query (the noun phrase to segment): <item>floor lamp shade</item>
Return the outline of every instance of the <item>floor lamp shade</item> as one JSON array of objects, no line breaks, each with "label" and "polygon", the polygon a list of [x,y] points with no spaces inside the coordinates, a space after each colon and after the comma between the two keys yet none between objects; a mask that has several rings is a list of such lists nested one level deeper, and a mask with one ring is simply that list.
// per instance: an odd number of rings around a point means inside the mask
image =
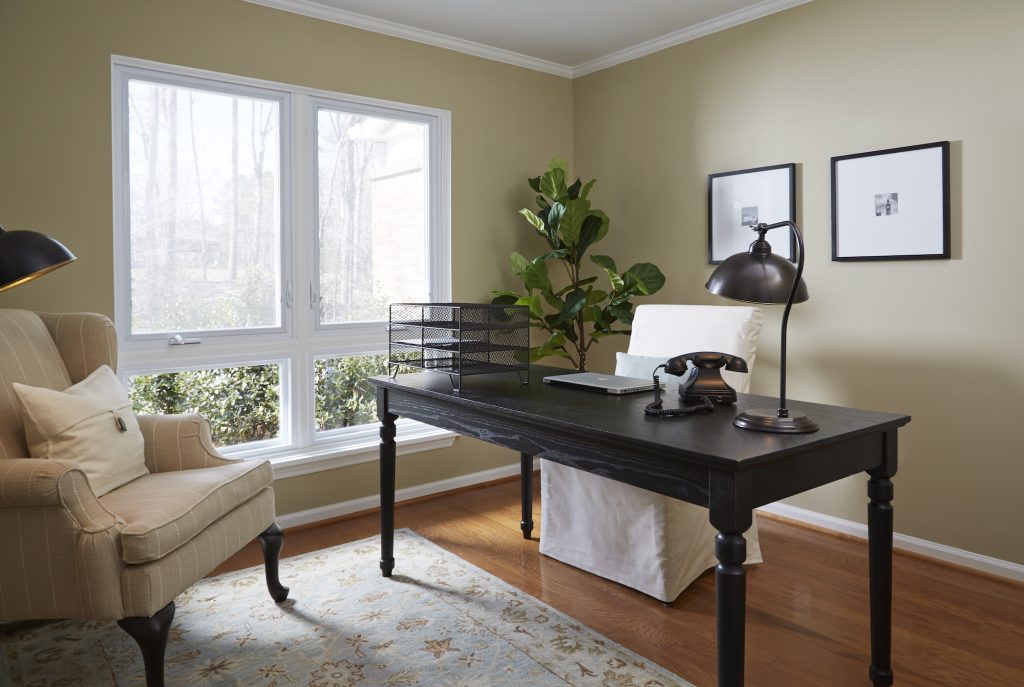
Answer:
[{"label": "floor lamp shade", "polygon": [[[785,304],[781,332],[780,396],[778,409],[748,409],[739,414],[734,421],[735,425],[745,429],[781,433],[804,433],[816,431],[819,426],[802,412],[788,410],[786,403],[786,361],[788,318],[793,304],[808,300],[808,290],[802,278],[804,263],[804,245],[800,231],[794,223],[785,221],[773,224],[760,224],[750,228],[759,233],[746,252],[730,256],[715,269],[705,286],[710,292],[734,300],[764,304]],[[799,251],[797,265],[773,252],[765,237],[768,230],[787,225],[796,237]]]},{"label": "floor lamp shade", "polygon": [[76,256],[57,240],[40,233],[26,230],[7,231],[0,228],[0,293],[36,278],[76,260]]}]

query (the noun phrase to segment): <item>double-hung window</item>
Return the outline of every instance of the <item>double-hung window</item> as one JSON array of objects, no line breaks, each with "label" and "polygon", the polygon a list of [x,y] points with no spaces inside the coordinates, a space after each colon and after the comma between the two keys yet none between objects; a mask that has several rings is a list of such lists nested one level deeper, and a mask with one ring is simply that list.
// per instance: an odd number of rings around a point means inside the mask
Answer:
[{"label": "double-hung window", "polygon": [[[215,442],[228,453],[277,455],[282,465],[318,464],[346,455],[362,455],[375,440],[375,400],[365,377],[387,372],[386,317],[389,302],[450,299],[449,114],[443,111],[117,57],[112,59],[116,321],[121,339],[120,371],[140,412],[201,412],[211,421]],[[399,438],[411,443],[445,441],[436,431],[414,423],[400,423]]]}]

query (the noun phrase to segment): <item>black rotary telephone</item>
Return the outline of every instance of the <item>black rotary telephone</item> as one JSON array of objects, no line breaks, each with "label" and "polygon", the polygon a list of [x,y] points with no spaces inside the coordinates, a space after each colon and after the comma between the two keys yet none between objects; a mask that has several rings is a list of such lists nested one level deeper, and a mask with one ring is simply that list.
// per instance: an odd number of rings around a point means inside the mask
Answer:
[{"label": "black rotary telephone", "polygon": [[[721,367],[734,372],[748,373],[747,363],[740,357],[717,352],[695,352],[673,357],[653,371],[654,400],[644,408],[646,414],[662,417],[667,417],[692,414],[698,412],[711,412],[716,404],[728,404],[735,403],[737,399],[736,391],[725,382],[721,375]],[[682,407],[674,409],[662,409],[662,403],[660,382],[657,372],[662,369],[670,374],[681,377],[685,376],[679,387]]]}]

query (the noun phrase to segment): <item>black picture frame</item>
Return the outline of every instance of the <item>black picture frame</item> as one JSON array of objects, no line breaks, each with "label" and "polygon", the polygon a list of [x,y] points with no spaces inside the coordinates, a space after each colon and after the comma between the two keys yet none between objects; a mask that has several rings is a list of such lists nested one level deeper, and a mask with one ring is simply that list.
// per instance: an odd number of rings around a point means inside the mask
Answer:
[{"label": "black picture frame", "polygon": [[[731,255],[743,251],[757,236],[743,222],[743,202],[750,203],[754,209],[755,217],[748,218],[754,222],[769,223],[786,220],[796,223],[796,163],[786,163],[725,172],[708,174],[708,264],[718,265]],[[778,253],[796,263],[797,258],[795,238],[786,226],[769,232],[768,238]],[[780,203],[781,198],[782,211],[768,216],[758,216],[758,208],[766,201]],[[720,211],[723,205],[735,206],[731,194],[740,202],[741,212],[739,218],[730,216],[735,212],[726,213]],[[750,184],[761,181],[770,187],[755,192],[749,188]]]},{"label": "black picture frame", "polygon": [[[950,141],[935,142],[831,157],[832,261],[874,261],[950,259],[951,214],[950,209]],[[881,225],[902,211],[902,207],[912,208],[906,220],[886,228]],[[886,252],[884,247],[865,250],[863,244],[873,239],[880,246],[896,246],[896,252]],[[888,188],[901,183],[911,187],[911,197],[904,191]],[[874,218],[868,209],[870,195],[874,196]],[[851,200],[851,195],[858,195],[865,200],[859,204]],[[919,246],[920,250],[905,250],[906,246]],[[840,184],[856,185],[854,191]],[[886,175],[902,181],[887,181]],[[879,205],[885,200],[885,210]]]}]

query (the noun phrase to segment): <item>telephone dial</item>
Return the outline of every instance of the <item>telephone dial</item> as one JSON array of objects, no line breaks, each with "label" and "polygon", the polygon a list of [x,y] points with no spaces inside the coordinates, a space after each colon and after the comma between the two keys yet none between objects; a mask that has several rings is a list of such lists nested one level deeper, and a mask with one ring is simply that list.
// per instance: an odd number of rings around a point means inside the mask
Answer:
[{"label": "telephone dial", "polygon": [[[646,414],[662,417],[667,417],[712,411],[715,405],[736,403],[737,398],[736,391],[725,382],[721,375],[721,369],[744,373],[749,372],[745,360],[740,357],[717,352],[693,352],[674,357],[657,367],[653,373],[654,391],[654,400],[644,408]],[[663,409],[660,384],[657,372],[662,369],[667,373],[682,378],[679,386],[679,390],[682,406],[675,409]]]}]

